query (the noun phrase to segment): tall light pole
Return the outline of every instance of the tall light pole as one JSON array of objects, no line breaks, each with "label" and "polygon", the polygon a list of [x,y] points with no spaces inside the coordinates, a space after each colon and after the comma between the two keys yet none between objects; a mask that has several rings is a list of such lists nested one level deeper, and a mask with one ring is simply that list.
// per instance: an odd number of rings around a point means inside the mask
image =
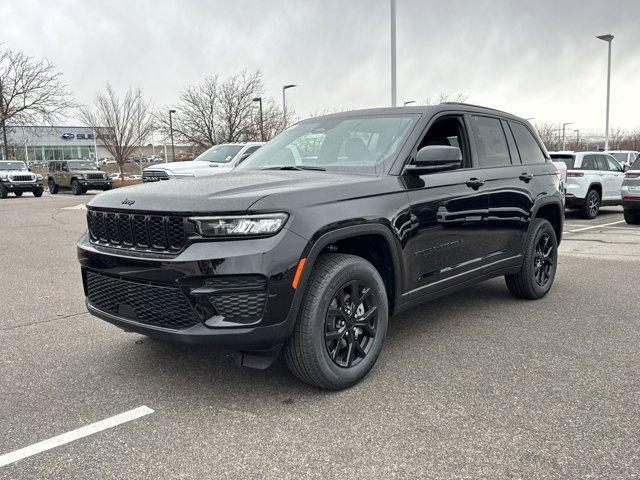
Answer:
[{"label": "tall light pole", "polygon": [[286,128],[287,124],[286,100],[286,90],[292,88],[296,87],[298,86],[294,84],[290,84],[288,85],[284,85],[282,88],[283,113],[283,128]]},{"label": "tall light pole", "polygon": [[609,122],[610,100],[610,86],[611,64],[611,43],[614,37],[614,36],[610,34],[606,34],[595,37],[608,43],[608,56],[607,79],[606,102],[606,110],[605,133],[605,142],[604,149],[606,152],[609,148]]},{"label": "tall light pole", "polygon": [[260,103],[259,104],[260,128],[261,138],[261,140],[263,143],[265,140],[263,125],[263,111],[262,98],[260,97],[256,97],[252,99],[254,100],[252,101]]},{"label": "tall light pole", "polygon": [[170,133],[171,146],[172,154],[172,161],[176,162],[175,161],[175,153],[174,142],[173,131],[172,118],[172,114],[176,113],[176,110],[172,109],[169,112]]},{"label": "tall light pole", "polygon": [[572,122],[562,123],[562,151],[566,150],[565,149],[565,130],[567,125],[570,125],[574,123]]},{"label": "tall light pole", "polygon": [[391,34],[391,106],[394,107],[397,105],[397,81],[396,58],[396,0],[390,0],[390,18],[391,26],[390,24]]},{"label": "tall light pole", "polygon": [[410,104],[416,103],[416,101],[414,100],[409,100],[411,101],[406,101],[402,104],[405,106],[409,105]]},{"label": "tall light pole", "polygon": [[580,130],[575,128],[574,133],[576,133],[576,149],[579,149],[580,139]]}]

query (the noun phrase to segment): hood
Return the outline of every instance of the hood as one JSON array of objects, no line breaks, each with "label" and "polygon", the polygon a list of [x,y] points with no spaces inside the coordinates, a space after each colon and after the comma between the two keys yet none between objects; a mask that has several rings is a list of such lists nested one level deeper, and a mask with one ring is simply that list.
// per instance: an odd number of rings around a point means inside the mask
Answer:
[{"label": "hood", "polygon": [[165,170],[171,173],[186,173],[201,169],[214,170],[231,166],[231,164],[214,163],[199,161],[187,161],[183,162],[171,162],[151,165],[143,169],[143,171]]},{"label": "hood", "polygon": [[97,195],[87,205],[91,207],[110,208],[131,211],[148,211],[190,213],[239,213],[247,211],[258,201],[265,198],[270,198],[269,205],[288,209],[295,207],[383,193],[391,187],[387,176],[379,177],[367,175],[341,174],[312,171],[266,171],[234,170],[223,175],[178,179],[119,188]]}]

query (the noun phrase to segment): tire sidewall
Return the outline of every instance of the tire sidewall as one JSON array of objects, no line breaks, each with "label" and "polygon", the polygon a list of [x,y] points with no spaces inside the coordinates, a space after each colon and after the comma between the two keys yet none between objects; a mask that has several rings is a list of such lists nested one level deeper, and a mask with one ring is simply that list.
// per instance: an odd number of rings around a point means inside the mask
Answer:
[{"label": "tire sidewall", "polygon": [[[351,264],[340,269],[333,273],[324,287],[323,292],[316,297],[311,307],[314,312],[310,327],[313,345],[314,359],[329,381],[333,385],[347,386],[355,383],[365,376],[375,363],[383,345],[386,334],[388,322],[388,304],[383,282],[378,272],[372,265],[363,262]],[[365,358],[355,366],[348,368],[337,366],[330,357],[326,347],[324,330],[327,311],[336,291],[350,281],[358,279],[371,285],[371,294],[376,300],[378,307],[378,314],[376,335],[372,346]]]},{"label": "tire sidewall", "polygon": [[[590,190],[589,194],[587,196],[586,203],[585,207],[587,216],[591,219],[596,218],[599,212],[601,199],[600,196],[596,190]],[[598,207],[595,213],[594,212],[593,214],[589,208],[589,204],[592,197],[596,197],[597,201],[597,205]]]}]

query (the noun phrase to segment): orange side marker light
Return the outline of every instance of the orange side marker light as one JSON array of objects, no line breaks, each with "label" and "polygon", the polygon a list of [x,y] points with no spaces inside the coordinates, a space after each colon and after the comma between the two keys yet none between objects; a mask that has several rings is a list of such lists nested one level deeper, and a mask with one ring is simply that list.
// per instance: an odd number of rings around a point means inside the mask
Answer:
[{"label": "orange side marker light", "polygon": [[293,288],[296,289],[298,285],[304,266],[306,262],[306,258],[301,258],[298,263],[294,277],[292,283]]}]

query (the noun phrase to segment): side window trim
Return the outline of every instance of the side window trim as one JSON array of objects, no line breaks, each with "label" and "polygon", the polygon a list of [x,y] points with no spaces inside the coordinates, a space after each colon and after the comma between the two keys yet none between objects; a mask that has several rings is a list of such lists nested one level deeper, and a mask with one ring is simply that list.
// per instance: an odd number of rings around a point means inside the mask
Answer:
[{"label": "side window trim", "polygon": [[518,165],[522,164],[522,158],[518,149],[513,132],[507,120],[500,118],[501,122],[503,130],[504,130],[510,152],[511,162],[512,165]]}]

